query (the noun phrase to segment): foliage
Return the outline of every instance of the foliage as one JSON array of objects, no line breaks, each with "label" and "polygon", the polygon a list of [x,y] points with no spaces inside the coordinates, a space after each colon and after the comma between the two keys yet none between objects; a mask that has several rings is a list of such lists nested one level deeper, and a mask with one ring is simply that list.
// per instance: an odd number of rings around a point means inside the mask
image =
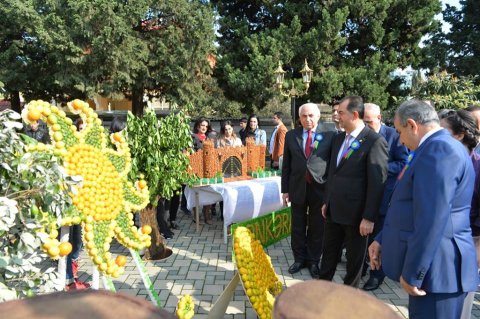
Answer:
[{"label": "foliage", "polygon": [[157,120],[154,110],[148,108],[142,118],[136,116],[129,112],[127,118],[126,138],[130,148],[132,156],[132,173],[134,177],[139,173],[143,173],[149,186],[150,196],[150,203],[156,207],[158,200],[158,196],[168,199],[172,197],[174,192],[178,191],[183,183],[187,181],[188,177],[187,173],[189,162],[186,152],[191,147],[192,141],[190,135],[190,131],[189,120],[185,113],[187,110],[181,110],[177,112],[171,112],[167,117]]},{"label": "foliage", "polygon": [[219,14],[219,58],[217,75],[227,97],[246,104],[244,112],[249,113],[254,107],[263,108],[268,100],[277,94],[273,86],[273,70],[278,66],[278,61],[282,61],[287,80],[300,77],[299,72],[306,57],[310,66],[314,71],[314,77],[307,98],[318,103],[323,102],[329,103],[334,99],[350,94],[360,94],[367,100],[382,105],[386,104],[390,96],[391,71],[399,67],[418,64],[421,57],[418,45],[424,35],[435,29],[437,22],[432,19],[441,10],[439,0],[410,1],[396,0],[296,1],[226,1],[214,0],[214,4]]},{"label": "foliage", "polygon": [[430,76],[424,81],[418,82],[412,91],[412,96],[422,99],[433,101],[436,109],[461,109],[473,104],[479,103],[480,99],[480,85],[476,85],[471,77],[457,77],[444,71],[443,72]]},{"label": "foliage", "polygon": [[[425,52],[427,59],[424,64],[424,67],[428,67],[433,72],[443,69],[458,76],[476,75],[480,75],[480,62],[478,58],[480,55],[480,35],[479,31],[480,25],[480,2],[477,0],[461,0],[459,8],[447,4],[446,8],[443,12],[443,20],[450,25],[450,29],[445,33],[440,27],[433,36],[426,41]],[[478,77],[475,83],[479,83]]]},{"label": "foliage", "polygon": [[[20,115],[11,111],[5,111],[0,114],[0,162],[2,167],[0,174],[0,301],[29,296],[39,293],[56,291],[64,288],[58,286],[59,280],[53,264],[48,263],[48,256],[40,250],[41,241],[39,236],[46,226],[60,218],[63,211],[68,209],[71,205],[65,186],[68,181],[61,169],[59,161],[51,154],[26,152],[26,144],[17,131],[23,127],[18,121]],[[54,217],[48,219],[49,214]]]},{"label": "foliage", "polygon": [[69,0],[51,1],[35,0],[29,1],[5,0],[0,7],[0,14],[8,19],[0,19],[0,81],[4,82],[8,93],[22,92],[27,99],[40,98],[47,100],[68,101],[71,96],[85,98],[97,93],[107,96],[123,93],[129,97],[139,92],[141,102],[144,92],[165,97],[168,101],[181,102],[193,100],[200,96],[208,98],[204,83],[210,79],[212,71],[207,59],[208,55],[214,51],[213,9],[207,4],[199,1],[177,0],[160,1],[146,0],[121,1],[117,0]]}]

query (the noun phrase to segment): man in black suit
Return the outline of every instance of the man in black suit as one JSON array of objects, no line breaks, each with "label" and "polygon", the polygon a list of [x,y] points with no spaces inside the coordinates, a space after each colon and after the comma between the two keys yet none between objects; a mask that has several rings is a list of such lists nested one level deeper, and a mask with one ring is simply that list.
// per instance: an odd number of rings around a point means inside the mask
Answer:
[{"label": "man in black suit", "polygon": [[326,219],[322,261],[320,271],[320,279],[332,280],[335,273],[338,257],[341,252],[343,243],[345,243],[347,262],[347,273],[344,279],[344,284],[358,287],[366,253],[368,236],[373,230],[375,221],[382,198],[384,185],[387,175],[388,153],[386,140],[378,134],[366,127],[362,119],[364,114],[364,107],[362,98],[358,96],[350,96],[341,100],[339,104],[339,123],[346,131],[336,135],[332,147],[325,203],[322,208],[322,214]]},{"label": "man in black suit", "polygon": [[284,204],[291,203],[292,221],[291,244],[295,262],[290,267],[288,271],[293,274],[308,266],[312,278],[318,278],[319,274],[318,264],[320,259],[322,247],[324,223],[321,213],[328,163],[330,158],[331,146],[335,133],[324,129],[318,122],[320,118],[320,111],[317,105],[312,103],[306,103],[299,108],[300,122],[302,126],[286,133],[283,158],[281,188]]}]

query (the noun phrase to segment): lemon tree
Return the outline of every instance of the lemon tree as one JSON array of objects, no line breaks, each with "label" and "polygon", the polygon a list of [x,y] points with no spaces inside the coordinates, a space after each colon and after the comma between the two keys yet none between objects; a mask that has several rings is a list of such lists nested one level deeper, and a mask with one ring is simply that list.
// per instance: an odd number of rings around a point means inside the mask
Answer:
[{"label": "lemon tree", "polygon": [[235,229],[233,242],[236,265],[243,285],[246,293],[251,303],[259,318],[271,318],[275,296],[279,294],[282,290],[282,284],[278,279],[271,263],[270,257],[266,254],[261,243],[249,229],[245,227],[239,227]]},{"label": "lemon tree", "polygon": [[[81,180],[80,185],[74,185],[68,194],[74,207],[64,214],[61,219],[61,225],[81,224],[83,228],[83,238],[88,254],[101,273],[116,277],[124,273],[124,267],[114,260],[110,251],[110,244],[114,236],[123,246],[137,250],[151,245],[151,237],[134,227],[133,214],[147,205],[149,192],[146,183],[141,180],[133,183],[128,180],[128,174],[131,168],[130,150],[122,134],[107,135],[98,116],[85,101],[75,100],[67,104],[72,113],[79,114],[86,126],[79,132],[63,111],[46,102],[37,100],[27,104],[22,113],[23,120],[27,123],[41,119],[47,123],[52,144],[46,145],[40,143],[29,147],[30,152],[53,154],[62,161],[66,174],[77,177]],[[56,230],[52,228],[49,237],[44,242],[42,247],[46,252],[60,253],[60,247],[55,238]]]},{"label": "lemon tree", "polygon": [[174,111],[164,118],[157,120],[154,109],[147,109],[143,117],[137,117],[129,112],[127,118],[127,139],[132,155],[132,170],[131,175],[136,176],[140,173],[145,175],[145,179],[148,183],[150,192],[150,202],[153,206],[157,205],[158,197],[170,199],[173,195],[189,177],[188,172],[189,159],[185,151],[191,147],[192,141],[190,134],[189,120],[184,110]]},{"label": "lemon tree", "polygon": [[48,262],[49,257],[57,257],[63,253],[68,253],[68,247],[57,242],[57,247],[44,252],[40,249],[43,241],[49,241],[53,240],[47,233],[52,227],[56,230],[58,226],[57,221],[72,209],[72,201],[68,194],[71,185],[77,183],[64,173],[58,158],[49,153],[39,152],[32,153],[27,151],[28,144],[37,142],[19,133],[23,127],[19,120],[21,115],[8,110],[0,113],[0,269],[0,301],[26,297],[41,293],[51,292],[63,289],[54,264]]}]

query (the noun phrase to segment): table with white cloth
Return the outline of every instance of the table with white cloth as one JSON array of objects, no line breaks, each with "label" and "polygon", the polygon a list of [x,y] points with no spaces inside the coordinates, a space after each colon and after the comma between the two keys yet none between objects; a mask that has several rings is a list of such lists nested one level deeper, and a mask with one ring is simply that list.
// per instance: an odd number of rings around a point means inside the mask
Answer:
[{"label": "table with white cloth", "polygon": [[218,184],[212,184],[204,186],[185,187],[185,193],[188,209],[194,209],[195,213],[197,231],[199,231],[199,208],[208,205],[214,204],[223,200],[224,238],[225,244],[227,241],[227,226],[233,223],[244,221],[275,211],[283,207],[280,184],[282,178],[277,176],[275,177],[263,178],[230,182]]}]

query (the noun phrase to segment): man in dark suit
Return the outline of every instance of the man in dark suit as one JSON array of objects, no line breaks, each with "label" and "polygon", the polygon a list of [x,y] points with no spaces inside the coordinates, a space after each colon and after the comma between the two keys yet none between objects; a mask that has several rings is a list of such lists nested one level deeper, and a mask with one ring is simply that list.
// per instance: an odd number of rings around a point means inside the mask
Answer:
[{"label": "man in dark suit", "polygon": [[341,253],[343,243],[345,243],[347,262],[347,273],[344,279],[344,284],[358,287],[366,254],[368,235],[372,233],[383,194],[383,188],[387,175],[387,167],[388,157],[386,140],[378,134],[366,127],[363,121],[364,107],[362,98],[358,96],[350,96],[341,100],[338,109],[340,126],[344,128],[345,132],[337,134],[333,142],[327,181],[327,189],[325,203],[322,208],[322,215],[326,218],[324,242],[320,272],[320,279],[332,280],[335,273],[339,254]]},{"label": "man in dark suit", "polygon": [[368,249],[372,268],[377,269],[381,266],[388,277],[399,282],[409,295],[409,318],[414,319],[460,318],[464,299],[467,292],[476,291],[478,278],[476,256],[469,221],[469,213],[475,176],[471,160],[464,146],[453,138],[449,132],[440,127],[438,117],[433,107],[423,101],[411,100],[401,104],[396,113],[394,123],[402,143],[412,151],[405,167],[399,175],[391,199],[383,228]]},{"label": "man in dark suit", "polygon": [[[381,203],[377,220],[375,221],[373,234],[369,238],[369,244],[372,244],[374,238],[379,232],[382,229],[390,198],[398,175],[403,168],[407,160],[408,154],[408,149],[400,143],[399,136],[395,129],[382,124],[382,119],[380,107],[378,105],[371,103],[365,103],[365,108],[363,120],[368,127],[385,138],[388,146],[388,172],[387,179],[385,183],[383,197]],[[383,269],[375,270],[371,269],[369,278],[363,287],[363,289],[368,291],[377,289],[383,282],[385,275],[382,270]]]},{"label": "man in dark suit", "polygon": [[284,205],[291,203],[292,223],[291,244],[294,258],[294,262],[290,267],[288,271],[293,274],[308,266],[312,278],[318,278],[319,274],[318,264],[320,259],[322,247],[324,223],[321,213],[321,205],[323,200],[327,169],[330,156],[331,144],[335,133],[331,131],[325,131],[318,122],[320,118],[320,111],[317,105],[312,103],[306,103],[299,108],[299,114],[302,127],[287,132],[284,145],[281,185],[281,189]]}]

